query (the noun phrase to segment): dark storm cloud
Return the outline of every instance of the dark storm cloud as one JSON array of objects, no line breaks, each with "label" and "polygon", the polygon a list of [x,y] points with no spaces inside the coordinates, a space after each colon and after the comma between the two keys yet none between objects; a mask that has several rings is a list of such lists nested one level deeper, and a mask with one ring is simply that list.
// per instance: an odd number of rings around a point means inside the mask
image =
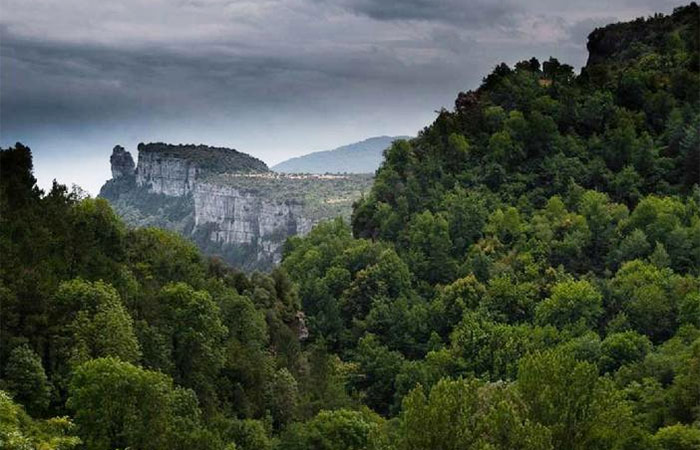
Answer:
[{"label": "dark storm cloud", "polygon": [[365,15],[374,19],[383,21],[404,20],[438,21],[479,28],[512,22],[514,14],[518,13],[520,9],[517,3],[507,0],[386,0],[335,0],[337,4],[355,13]]},{"label": "dark storm cloud", "polygon": [[433,31],[423,38],[404,39],[395,36],[379,45],[295,47],[281,44],[277,47],[261,47],[231,39],[200,42],[192,46],[159,46],[151,44],[137,46],[84,42],[62,42],[19,36],[3,25],[1,49],[3,62],[2,85],[16,88],[3,90],[2,108],[4,129],[47,123],[93,122],[105,119],[118,120],[141,114],[153,114],[169,116],[190,115],[194,112],[209,114],[288,104],[350,88],[389,89],[423,83],[427,80],[442,81],[450,72],[434,70],[437,65],[449,65],[443,56],[457,50],[465,51],[472,42],[463,39],[454,31]]}]

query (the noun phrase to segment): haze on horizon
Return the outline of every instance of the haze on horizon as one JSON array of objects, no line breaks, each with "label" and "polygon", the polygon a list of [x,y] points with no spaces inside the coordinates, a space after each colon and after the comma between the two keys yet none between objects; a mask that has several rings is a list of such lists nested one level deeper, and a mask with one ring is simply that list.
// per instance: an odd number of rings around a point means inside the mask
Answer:
[{"label": "haze on horizon", "polygon": [[249,153],[272,165],[291,157],[339,146],[377,135],[414,135],[434,118],[436,109],[451,108],[457,92],[477,87],[482,77],[501,61],[511,64],[534,55],[542,60],[554,56],[578,69],[586,62],[586,35],[597,26],[659,12],[668,13],[680,3],[666,0],[591,0],[587,2],[536,0],[526,3],[509,0],[150,0],[147,7],[137,0],[94,1],[86,0],[0,0],[0,146],[6,147],[18,141],[32,147],[36,174],[41,187],[49,187],[53,178],[68,185],[76,183],[94,195],[109,175],[109,155],[114,144],[121,144],[135,155],[137,142],[201,143],[230,147]]}]

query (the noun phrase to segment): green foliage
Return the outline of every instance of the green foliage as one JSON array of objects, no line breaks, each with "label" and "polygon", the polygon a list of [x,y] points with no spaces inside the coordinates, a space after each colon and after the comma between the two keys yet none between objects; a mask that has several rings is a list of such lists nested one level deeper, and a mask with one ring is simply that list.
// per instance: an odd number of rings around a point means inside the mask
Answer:
[{"label": "green foliage", "polygon": [[[191,392],[174,386],[170,378],[161,373],[145,370],[113,358],[103,358],[89,361],[78,367],[72,377],[67,407],[73,411],[79,434],[87,449],[106,449],[131,447],[147,449],[189,448],[188,441],[197,430],[177,427],[188,423],[195,427],[199,426],[198,416],[200,412]],[[180,407],[183,400],[195,403],[183,412]],[[190,414],[188,418],[179,417],[181,413]]]},{"label": "green foliage", "polygon": [[211,147],[203,145],[176,145],[160,143],[140,143],[137,150],[147,155],[154,155],[157,157],[170,157],[184,160],[201,170],[217,172],[266,172],[269,170],[264,162],[251,156],[233,149],[217,147]]},{"label": "green foliage", "polygon": [[45,412],[49,404],[51,389],[41,361],[37,354],[26,345],[22,345],[12,350],[4,371],[4,385],[15,401],[23,405],[29,414],[34,416],[41,415]]},{"label": "green foliage", "polygon": [[0,389],[0,447],[7,450],[31,450],[35,449],[50,450],[67,450],[75,448],[81,444],[81,440],[74,435],[74,424],[66,417],[57,417],[42,421],[33,419],[5,392]]},{"label": "green foliage", "polygon": [[[244,420],[235,420],[229,421],[226,425],[226,430],[224,435],[232,441],[235,449],[246,450],[273,450],[276,444],[276,440],[270,438],[267,424],[259,420],[246,419]],[[226,450],[230,449],[229,445]]]},{"label": "green foliage", "polygon": [[578,361],[572,357],[555,351],[551,351],[524,358],[520,363],[517,386],[523,398],[530,408],[532,418],[538,423],[545,426],[550,430],[554,448],[580,449],[599,448],[610,448],[635,435],[631,412],[620,395],[614,389],[607,380],[599,378],[595,364]]},{"label": "green foliage", "polygon": [[477,380],[458,379],[453,381],[444,379],[431,389],[427,396],[423,387],[418,387],[404,399],[402,412],[400,417],[399,448],[404,449],[426,450],[438,448],[445,449],[551,449],[550,434],[546,428],[528,419],[527,409],[511,384],[485,384]]},{"label": "green foliage", "polygon": [[601,347],[602,355],[600,361],[601,370],[605,372],[610,372],[619,369],[622,365],[643,360],[651,349],[651,344],[648,338],[633,331],[609,334],[602,342]]},{"label": "green foliage", "polygon": [[456,266],[450,256],[450,250],[452,246],[449,236],[448,222],[441,215],[433,215],[430,211],[426,211],[413,218],[408,228],[408,246],[406,258],[410,268],[414,274],[420,274],[421,279],[431,284],[441,283],[452,279],[456,272]]},{"label": "green foliage", "polygon": [[618,310],[624,313],[629,319],[630,325],[637,331],[648,336],[654,341],[658,342],[666,339],[672,335],[677,325],[677,309],[682,297],[687,293],[696,291],[698,286],[696,279],[681,277],[668,268],[661,268],[639,260],[635,260],[624,264],[610,281],[611,297],[610,306],[613,311]]},{"label": "green foliage", "polygon": [[369,411],[355,411],[344,409],[332,411],[322,411],[312,419],[302,424],[296,424],[288,429],[282,440],[282,448],[294,450],[376,450],[381,448],[378,441],[380,430],[383,425],[382,418]]},{"label": "green foliage", "polygon": [[658,448],[665,450],[691,450],[700,448],[700,431],[699,429],[683,425],[675,425],[661,428],[654,436],[653,441]]},{"label": "green foliage", "polygon": [[602,296],[590,282],[583,281],[570,281],[559,283],[553,287],[551,296],[538,304],[535,313],[537,322],[543,325],[547,324],[562,328],[569,326],[579,325],[585,328],[591,328],[595,326],[598,318],[602,313]]},{"label": "green foliage", "polygon": [[361,393],[364,403],[380,413],[387,413],[394,393],[394,380],[401,369],[404,357],[396,351],[391,351],[386,347],[380,344],[376,336],[368,334],[359,341],[354,358],[358,363],[361,373],[357,380],[352,380],[351,385]]},{"label": "green foliage", "polygon": [[58,350],[67,353],[72,364],[79,364],[93,358],[111,356],[129,362],[137,362],[140,357],[139,344],[133,329],[133,321],[123,305],[116,290],[111,286],[100,281],[93,283],[77,279],[60,284],[54,302],[56,324],[63,325],[68,334],[67,348]]},{"label": "green foliage", "polygon": [[178,384],[195,390],[205,406],[209,407],[214,401],[215,391],[213,382],[224,361],[224,351],[223,342],[228,330],[221,322],[219,309],[207,291],[196,291],[185,283],[168,284],[162,289],[157,297],[158,310],[153,313],[152,326],[159,342],[166,343],[161,349],[167,353],[157,356],[158,360],[172,362],[172,367],[158,367],[167,370]]},{"label": "green foliage", "polygon": [[518,363],[521,358],[532,352],[545,349],[554,345],[560,339],[555,328],[551,327],[534,327],[529,324],[511,325],[487,320],[475,313],[466,313],[462,321],[454,328],[450,338],[453,353],[464,360],[464,365],[477,376],[492,380],[507,379],[514,379],[517,373]]}]

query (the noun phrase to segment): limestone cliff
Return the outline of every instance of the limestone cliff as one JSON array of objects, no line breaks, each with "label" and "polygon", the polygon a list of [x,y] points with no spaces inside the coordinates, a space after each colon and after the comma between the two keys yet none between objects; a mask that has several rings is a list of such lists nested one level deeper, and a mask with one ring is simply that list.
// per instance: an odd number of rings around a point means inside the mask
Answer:
[{"label": "limestone cliff", "polygon": [[110,200],[119,214],[129,223],[136,226],[158,226],[178,231],[193,239],[205,253],[220,256],[228,262],[245,269],[266,269],[279,261],[283,244],[287,237],[308,232],[316,222],[338,216],[350,217],[352,203],[371,185],[371,177],[366,175],[342,176],[282,175],[271,172],[263,162],[234,150],[201,146],[175,146],[163,144],[139,144],[138,166],[134,169],[132,156],[120,146],[115,147],[111,159],[113,178],[103,186],[100,195]]},{"label": "limestone cliff", "polygon": [[171,157],[162,157],[155,153],[140,153],[138,160],[138,169],[136,173],[136,184],[140,187],[145,187],[151,193],[177,197],[186,195],[190,193],[195,185],[198,171],[197,167],[188,160]]},{"label": "limestone cliff", "polygon": [[110,159],[112,178],[116,179],[124,177],[133,177],[135,173],[135,165],[131,154],[122,147],[117,145],[113,148],[113,152]]}]

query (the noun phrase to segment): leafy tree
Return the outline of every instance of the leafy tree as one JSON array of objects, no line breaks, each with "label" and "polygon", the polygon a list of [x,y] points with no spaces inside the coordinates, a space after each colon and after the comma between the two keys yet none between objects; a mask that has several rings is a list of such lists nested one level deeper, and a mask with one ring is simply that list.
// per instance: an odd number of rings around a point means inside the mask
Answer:
[{"label": "leafy tree", "polygon": [[298,402],[298,388],[296,380],[288,369],[284,368],[277,371],[273,378],[269,389],[268,400],[273,418],[277,426],[281,426],[291,421],[295,415]]},{"label": "leafy tree", "polygon": [[443,379],[426,394],[425,390],[419,386],[404,399],[400,420],[399,448],[414,449],[479,449],[483,448],[504,449],[553,449],[548,429],[528,419],[527,409],[512,386],[505,384],[485,384],[477,380],[458,379],[454,380]]},{"label": "leafy tree", "polygon": [[416,216],[411,222],[408,229],[408,246],[406,259],[412,272],[431,284],[448,281],[453,278],[456,271],[456,265],[449,255],[452,244],[449,234],[448,223],[446,219],[440,215],[434,215],[429,210]]},{"label": "leafy tree", "polygon": [[55,450],[67,450],[78,447],[81,443],[80,439],[74,435],[74,424],[66,417],[56,417],[44,421],[32,419],[6,392],[0,390],[0,445],[3,449],[12,450],[38,449]]},{"label": "leafy tree", "polygon": [[618,445],[626,438],[635,435],[630,411],[619,393],[605,380],[599,379],[596,366],[587,362],[578,362],[572,357],[556,351],[551,351],[544,353],[534,354],[521,360],[518,376],[517,385],[524,401],[530,409],[532,419],[550,430],[554,448],[584,449],[594,447],[608,448],[614,445]]},{"label": "leafy tree", "polygon": [[354,359],[358,364],[361,371],[361,376],[351,382],[352,386],[362,394],[364,402],[373,409],[381,413],[387,413],[392,402],[395,388],[394,381],[401,368],[404,358],[399,352],[391,351],[386,347],[380,344],[376,336],[369,334],[361,338],[354,352]]},{"label": "leafy tree", "polygon": [[132,319],[124,307],[115,289],[106,283],[99,281],[93,283],[80,279],[75,279],[61,284],[55,297],[54,312],[56,323],[55,329],[64,328],[70,335],[69,351],[72,359],[77,363],[93,358],[111,356],[130,362],[136,362],[140,356],[139,344],[134,333]]},{"label": "leafy tree", "polygon": [[605,372],[615,371],[620,367],[625,364],[636,362],[642,360],[651,349],[651,343],[647,337],[633,331],[609,334],[602,342],[601,347],[602,355],[600,361],[601,369]]},{"label": "leafy tree", "polygon": [[45,412],[49,404],[51,392],[51,387],[39,356],[26,345],[22,345],[13,349],[5,367],[4,384],[14,400],[22,404],[30,415],[39,416]]},{"label": "leafy tree", "polygon": [[559,338],[557,331],[552,327],[534,327],[528,324],[512,325],[491,321],[476,313],[465,314],[463,319],[454,329],[450,337],[452,352],[464,360],[467,368],[478,376],[489,380],[515,379],[520,359],[529,353],[555,346]]},{"label": "leafy tree", "polygon": [[[112,358],[102,358],[86,362],[77,368],[71,381],[70,394],[67,405],[74,414],[79,434],[87,449],[106,449],[131,447],[147,449],[188,448],[188,439],[195,430],[175,429],[174,425],[186,423],[177,417],[179,403],[188,396],[194,395],[189,391],[174,387],[171,379],[162,373],[145,370],[128,363]],[[188,412],[197,416],[200,411],[196,408]],[[199,425],[195,417],[189,422]]]},{"label": "leafy tree", "polygon": [[469,275],[465,277],[457,279],[450,284],[439,290],[437,295],[431,305],[432,312],[438,325],[437,328],[445,338],[449,330],[453,329],[456,324],[460,322],[465,313],[477,308],[479,303],[486,293],[486,288],[478,281],[474,275]]},{"label": "leafy tree", "polygon": [[602,296],[592,284],[584,280],[563,282],[558,284],[553,287],[551,296],[536,306],[536,315],[538,324],[549,324],[562,328],[582,323],[583,327],[589,328],[595,325],[598,317],[602,314]]},{"label": "leafy tree", "polygon": [[680,277],[676,275],[669,269],[662,269],[637,259],[624,264],[610,282],[612,296],[610,308],[624,312],[635,330],[650,337],[652,341],[662,341],[672,335],[677,325],[677,311],[679,300],[679,296],[696,285],[692,281],[688,284]]},{"label": "leafy tree", "polygon": [[[271,450],[275,448],[277,440],[269,436],[269,425],[259,420],[247,419],[242,420],[227,420],[223,425],[224,430],[223,435],[233,443],[235,449],[248,450]],[[230,450],[230,443],[227,449]]]},{"label": "leafy tree", "polygon": [[700,447],[700,429],[678,424],[662,428],[654,435],[653,442],[660,448],[666,450],[692,450]]},{"label": "leafy tree", "polygon": [[194,390],[206,408],[213,406],[215,395],[214,381],[224,361],[223,341],[228,331],[221,321],[219,308],[207,291],[196,291],[185,283],[178,283],[165,286],[158,295],[159,308],[154,319],[157,332],[166,338],[167,359],[173,363],[172,372],[173,378],[177,383]]},{"label": "leafy tree", "polygon": [[486,294],[481,300],[480,305],[489,315],[494,321],[513,323],[526,321],[532,317],[537,295],[538,294],[536,285],[530,282],[518,282],[509,275],[504,275],[491,278],[486,289]]},{"label": "leafy tree", "polygon": [[700,377],[697,376],[700,372],[700,339],[696,339],[692,344],[688,354],[687,358],[681,365],[671,387],[672,407],[672,412],[676,418],[684,423],[696,423],[700,418]]},{"label": "leafy tree", "polygon": [[284,435],[282,441],[283,447],[292,450],[371,450],[380,448],[380,432],[383,422],[380,417],[369,411],[355,411],[344,409],[332,411],[322,411],[312,419],[304,423],[293,424]]}]

